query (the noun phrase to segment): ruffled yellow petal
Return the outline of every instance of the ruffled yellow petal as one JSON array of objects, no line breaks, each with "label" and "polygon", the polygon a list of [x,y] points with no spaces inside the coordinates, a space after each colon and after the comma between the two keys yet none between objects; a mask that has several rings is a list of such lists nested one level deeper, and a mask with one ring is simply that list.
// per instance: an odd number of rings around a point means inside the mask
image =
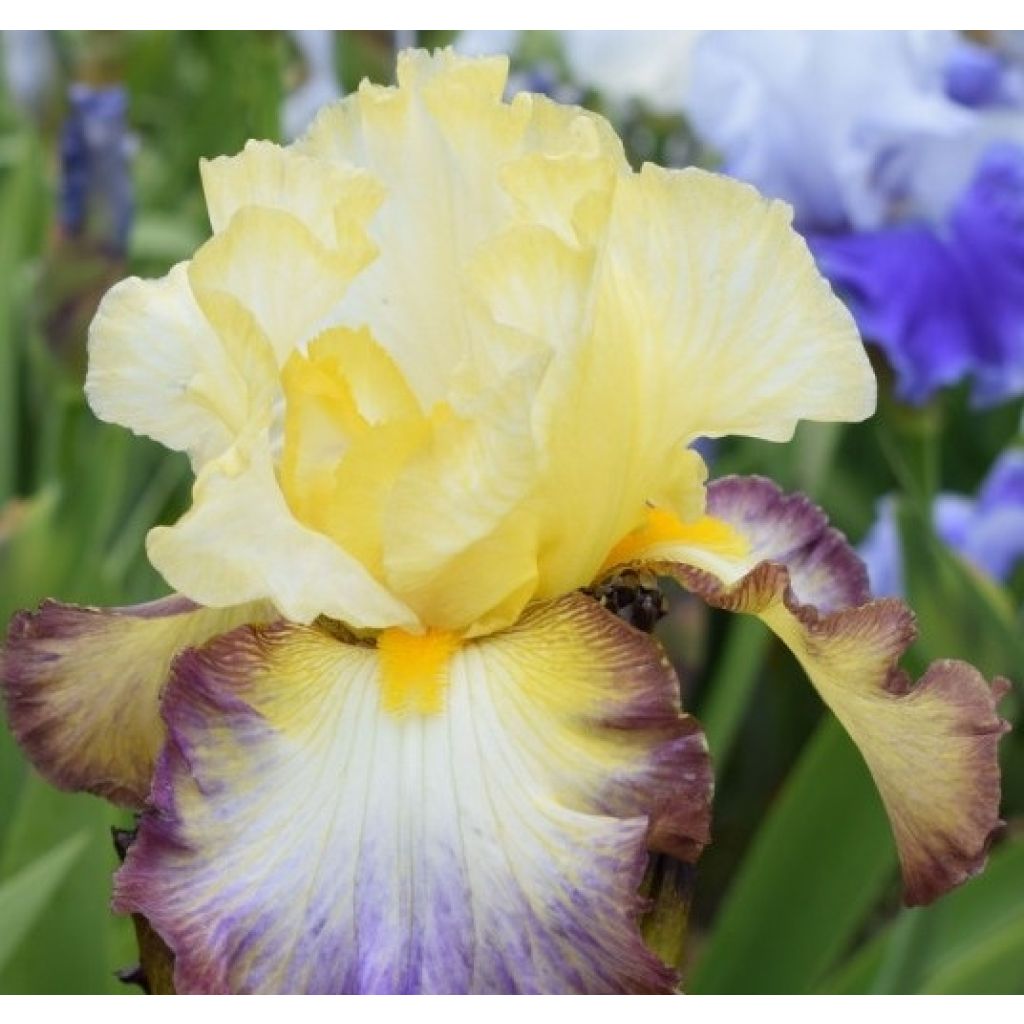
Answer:
[{"label": "ruffled yellow petal", "polygon": [[262,377],[251,373],[248,361],[239,362],[228,335],[222,337],[197,305],[189,284],[187,264],[179,264],[164,278],[149,282],[133,277],[115,286],[103,299],[89,332],[89,367],[85,391],[93,411],[103,420],[123,424],[176,450],[188,452],[196,468],[227,449],[249,417],[253,402],[253,389],[261,389]]},{"label": "ruffled yellow petal", "polygon": [[641,173],[620,182],[605,244],[607,255],[598,316],[620,333],[620,342],[655,360],[662,384],[644,393],[655,410],[671,396],[675,406],[665,425],[678,438],[743,434],[779,441],[790,439],[797,420],[861,420],[875,411],[875,380],[853,320],[817,270],[805,243],[791,228],[791,209],[783,203],[766,201],[752,187],[694,168],[672,172],[647,164]]},{"label": "ruffled yellow petal", "polygon": [[235,214],[245,207],[254,206],[283,211],[295,217],[329,249],[344,245],[349,235],[336,229],[336,220],[353,225],[366,225],[384,198],[383,187],[365,171],[309,158],[292,149],[261,141],[250,141],[239,155],[200,161],[200,171],[211,224],[215,233],[224,231]]},{"label": "ruffled yellow petal", "polygon": [[222,607],[241,601],[271,599],[284,617],[307,623],[324,614],[358,628],[418,627],[416,616],[374,579],[366,567],[324,535],[299,523],[289,509],[277,481],[266,432],[244,439],[221,458],[207,465],[195,481],[192,508],[172,527],[156,527],[147,537],[147,552],[155,568],[178,589],[207,606]]},{"label": "ruffled yellow petal", "polygon": [[373,247],[363,235],[353,231],[338,248],[327,248],[295,215],[279,210],[249,206],[236,213],[227,227],[198,250],[188,268],[189,281],[200,305],[207,292],[226,292],[251,312],[273,345],[279,364],[283,364],[299,344],[308,341],[323,318],[339,301],[353,277],[374,257]]},{"label": "ruffled yellow petal", "polygon": [[[552,599],[592,582],[609,551],[654,505],[689,523],[702,516],[705,467],[690,445],[696,437],[733,431],[783,439],[799,418],[859,418],[873,407],[873,379],[851,319],[831,294],[780,204],[768,204],[745,186],[700,172],[631,171],[613,130],[602,118],[525,93],[503,103],[507,60],[471,61],[448,52],[403,54],[396,88],[367,85],[322,113],[305,139],[290,149],[254,142],[241,155],[203,165],[215,234],[186,269],[192,314],[202,329],[173,367],[162,343],[140,356],[127,316],[94,369],[98,408],[193,452],[197,467],[217,456],[226,460],[201,480],[197,495],[218,479],[218,516],[189,518],[217,529],[251,521],[249,475],[237,469],[257,434],[266,450],[258,493],[275,490],[257,564],[185,570],[183,553],[215,547],[211,536],[170,556],[156,533],[153,551],[194,599],[227,602],[229,580],[311,618],[313,606],[297,592],[336,594],[332,579],[294,585],[262,563],[286,564],[296,536],[335,551],[304,566],[347,565],[386,603],[362,618],[388,624],[397,608],[409,609],[419,624],[474,635],[509,624],[532,599]],[[154,424],[158,414],[113,389],[140,380],[155,362],[159,386],[137,389],[173,410],[168,426]],[[222,548],[240,559],[256,546],[229,541]],[[330,615],[351,603],[331,598]]]},{"label": "ruffled yellow petal", "polygon": [[533,407],[534,429],[540,440],[541,476],[538,488],[540,563],[539,594],[546,598],[590,582],[611,545],[641,518],[645,502],[659,484],[672,439],[658,436],[658,418],[648,418],[637,401],[637,353],[611,332],[593,331],[597,256],[594,251],[571,245],[547,228],[533,226],[510,229],[480,252],[471,267],[477,287],[497,323],[548,344],[554,355]]},{"label": "ruffled yellow petal", "polygon": [[544,364],[526,366],[483,395],[466,396],[461,413],[442,403],[423,416],[388,358],[367,335],[336,328],[310,344],[308,355],[294,354],[284,372],[287,407],[281,485],[289,506],[300,521],[334,539],[402,597],[424,620],[441,629],[462,629],[486,616],[493,625],[499,615],[510,623],[533,593],[524,584],[536,581],[536,534],[530,517],[519,507],[537,481],[529,399]]},{"label": "ruffled yellow petal", "polygon": [[[697,518],[702,510],[703,463],[683,446],[700,434],[747,433],[778,439],[788,437],[799,418],[863,418],[874,406],[874,379],[852,320],[816,270],[804,242],[791,230],[787,208],[767,203],[746,186],[703,172],[672,173],[646,167],[641,175],[615,174],[601,185],[599,175],[590,181],[591,210],[602,211],[596,232],[580,233],[564,221],[511,227],[481,249],[471,266],[476,287],[493,318],[503,326],[544,341],[554,350],[551,368],[536,399],[534,417],[545,465],[540,502],[542,509],[540,595],[555,595],[592,578],[612,545],[642,519],[645,503],[662,504],[685,518]],[[524,189],[541,166],[520,160],[515,185]]]},{"label": "ruffled yellow petal", "polygon": [[412,608],[419,610],[421,618],[441,628],[463,631],[470,637],[488,635],[516,622],[537,591],[538,565],[536,553],[538,542],[538,519],[528,507],[514,509],[487,534],[446,560],[442,571],[425,575],[419,583],[409,583],[401,592]]},{"label": "ruffled yellow petal", "polygon": [[[388,496],[382,520],[385,571],[390,584],[403,594],[441,582],[441,570],[447,575],[447,563],[492,534],[511,514],[529,520],[527,504],[538,481],[538,460],[531,419],[531,401],[547,362],[533,361],[506,376],[500,383],[464,400],[461,408],[436,407],[431,416],[430,443],[414,454]],[[530,546],[504,549],[501,563],[479,566],[481,572],[506,579],[510,590],[516,583],[521,561],[536,565],[535,536],[521,535]],[[465,577],[459,595],[466,603],[467,622],[490,610],[490,598],[473,589],[471,579]],[[449,629],[452,624],[435,623]]]},{"label": "ruffled yellow petal", "polygon": [[[387,197],[368,229],[381,254],[357,279],[340,312],[346,325],[368,324],[377,340],[392,353],[425,408],[447,398],[451,377],[460,366],[480,360],[473,350],[485,350],[494,344],[493,335],[466,310],[469,301],[463,272],[479,246],[530,214],[530,197],[515,185],[517,162],[535,153],[557,157],[577,155],[606,161],[623,170],[626,166],[613,132],[603,120],[576,108],[561,107],[545,99],[521,94],[509,105],[501,101],[507,69],[506,57],[470,62],[448,51],[432,54],[414,50],[399,57],[397,89],[363,84],[357,93],[323,112],[299,147],[303,153],[346,165],[357,163],[385,185]],[[535,198],[536,215],[570,223],[555,208],[558,186],[544,186],[553,196]],[[573,190],[572,206],[591,186],[581,182]],[[597,173],[606,180],[613,171],[606,168]]]}]

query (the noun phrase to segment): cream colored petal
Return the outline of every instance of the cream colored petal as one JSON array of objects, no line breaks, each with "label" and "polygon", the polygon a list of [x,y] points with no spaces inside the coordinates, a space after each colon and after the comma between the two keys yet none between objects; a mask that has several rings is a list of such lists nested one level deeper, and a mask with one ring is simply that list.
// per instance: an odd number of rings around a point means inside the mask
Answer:
[{"label": "cream colored petal", "polygon": [[279,364],[283,364],[292,352],[315,334],[320,323],[345,292],[351,280],[373,257],[373,248],[355,228],[337,249],[328,249],[298,218],[287,212],[258,207],[246,207],[237,212],[225,230],[216,235],[197,251],[188,269],[189,281],[201,307],[208,292],[228,293],[252,313],[274,347]]},{"label": "cream colored petal", "polygon": [[520,93],[514,99],[512,103],[529,107],[530,118],[524,139],[524,150],[543,153],[554,157],[577,156],[606,159],[612,162],[618,171],[625,172],[631,169],[622,144],[614,128],[607,119],[582,107],[560,103],[542,94]]},{"label": "cream colored petal", "polygon": [[240,154],[200,161],[200,169],[207,206],[214,233],[224,232],[234,214],[244,207],[257,206],[283,211],[295,217],[329,249],[344,244],[345,238],[336,232],[335,219],[338,214],[353,224],[366,224],[385,197],[382,186],[366,171],[318,160],[273,143],[252,140]]},{"label": "cream colored petal", "polygon": [[609,161],[592,159],[571,154],[564,157],[550,157],[543,154],[532,154],[503,169],[502,179],[509,194],[517,201],[524,219],[552,230],[569,243],[587,244],[592,242],[605,221],[610,210],[616,167]]},{"label": "cream colored petal", "polygon": [[103,300],[89,331],[89,365],[85,391],[93,411],[101,419],[122,424],[173,449],[187,451],[197,467],[221,453],[232,441],[249,414],[251,381],[239,369],[229,351],[196,304],[189,285],[187,264],[179,264],[164,278],[150,282],[131,277],[115,286]]},{"label": "cream colored petal", "polygon": [[321,614],[338,619],[356,628],[400,626],[415,628],[418,624],[414,614],[376,582],[365,567],[326,536],[296,521],[279,488],[265,435],[245,440],[202,471],[196,481],[191,509],[172,527],[156,527],[148,536],[147,549],[151,562],[172,586],[203,605],[218,607],[259,599],[271,600],[287,619],[308,623]]},{"label": "cream colored petal", "polygon": [[598,329],[611,331],[641,359],[654,360],[662,382],[660,397],[650,391],[648,401],[655,409],[673,402],[672,424],[679,438],[744,434],[779,441],[790,438],[798,420],[863,420],[875,410],[875,380],[852,318],[817,271],[805,242],[791,229],[791,209],[783,203],[766,201],[749,186],[693,168],[675,172],[647,165],[640,174],[619,183],[606,242],[597,319]]},{"label": "cream colored petal", "polygon": [[465,364],[484,362],[473,351],[492,347],[493,337],[466,310],[470,301],[463,272],[480,245],[511,224],[535,212],[570,230],[574,219],[554,209],[557,195],[589,189],[572,184],[568,176],[538,184],[536,197],[524,194],[531,180],[544,179],[543,167],[514,169],[516,162],[534,152],[566,157],[622,154],[607,124],[592,115],[522,93],[510,105],[501,102],[508,60],[465,61],[452,53],[413,53],[399,56],[398,89],[364,84],[357,93],[322,113],[299,147],[305,153],[365,168],[385,185],[387,198],[368,229],[381,256],[359,276],[337,311],[341,322],[353,326],[368,325],[376,339],[395,357],[425,409],[446,398],[452,375]]}]

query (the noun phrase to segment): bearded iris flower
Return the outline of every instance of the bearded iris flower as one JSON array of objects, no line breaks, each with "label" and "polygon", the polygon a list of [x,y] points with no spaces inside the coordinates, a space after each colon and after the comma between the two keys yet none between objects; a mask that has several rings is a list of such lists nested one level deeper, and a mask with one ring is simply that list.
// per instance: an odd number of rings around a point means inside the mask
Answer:
[{"label": "bearded iris flower", "polygon": [[38,766],[58,785],[96,792],[143,812],[139,834],[115,883],[115,909],[144,915],[173,951],[178,992],[671,992],[678,979],[640,939],[638,885],[651,853],[692,862],[709,838],[710,767],[700,726],[680,708],[678,683],[655,639],[614,615],[592,596],[627,569],[673,577],[713,605],[759,616],[788,644],[862,751],[890,813],[910,902],[925,902],[979,870],[998,809],[995,691],[966,663],[938,662],[915,687],[895,665],[913,635],[912,615],[900,601],[869,601],[863,565],[815,507],[760,478],[706,481],[693,439],[736,434],[786,441],[799,419],[858,420],[873,412],[876,385],[851,318],[819,275],[783,204],[766,202],[751,188],[702,171],[630,170],[615,134],[601,118],[527,93],[502,103],[508,62],[410,51],[399,58],[397,88],[369,86],[322,112],[306,136],[288,149],[261,142],[202,166],[213,238],[160,281],[127,280],[108,293],[92,327],[87,395],[96,413],[189,454],[197,477],[190,511],[148,537],[149,557],[177,594],[141,607],[101,610],[50,603],[12,623],[3,670],[11,726]]}]

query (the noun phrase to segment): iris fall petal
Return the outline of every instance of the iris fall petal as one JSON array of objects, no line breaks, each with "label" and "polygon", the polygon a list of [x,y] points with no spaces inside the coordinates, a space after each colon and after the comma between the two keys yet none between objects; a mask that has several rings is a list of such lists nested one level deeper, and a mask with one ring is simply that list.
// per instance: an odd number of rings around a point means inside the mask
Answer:
[{"label": "iris fall petal", "polygon": [[505,633],[464,644],[449,654],[443,714],[401,715],[385,708],[378,651],[311,628],[286,625],[237,631],[179,659],[163,707],[170,734],[154,783],[154,802],[118,880],[116,905],[149,917],[175,953],[178,991],[331,992],[628,992],[672,990],[674,977],[639,940],[637,890],[650,848],[692,861],[708,837],[710,783],[705,741],[695,722],[679,712],[677,681],[656,645],[579,594],[532,610]]},{"label": "iris fall petal", "polygon": [[990,684],[966,662],[935,662],[915,685],[897,664],[916,634],[913,614],[900,600],[868,600],[865,569],[839,533],[829,527],[823,514],[801,496],[784,496],[772,482],[759,478],[725,478],[709,487],[707,521],[696,525],[674,524],[656,517],[623,542],[615,558],[644,563],[674,578],[713,606],[758,616],[786,643],[861,752],[882,796],[898,845],[908,905],[927,903],[982,869],[992,834],[1000,824],[997,743],[1006,726],[995,711],[1004,683]]},{"label": "iris fall petal", "polygon": [[155,758],[165,738],[158,705],[172,659],[180,652],[244,623],[267,623],[277,617],[273,609],[262,602],[219,609],[203,609],[187,599],[176,595],[146,604],[106,610],[45,602],[36,613],[22,613],[11,622],[0,670],[11,729],[38,768],[51,781],[62,788],[92,792],[129,807],[142,808],[148,795]]}]

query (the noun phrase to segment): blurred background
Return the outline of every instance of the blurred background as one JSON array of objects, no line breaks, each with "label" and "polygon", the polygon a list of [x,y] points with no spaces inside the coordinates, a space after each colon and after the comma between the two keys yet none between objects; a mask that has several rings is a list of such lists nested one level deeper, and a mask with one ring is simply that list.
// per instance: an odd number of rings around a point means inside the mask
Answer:
[{"label": "blurred background", "polygon": [[[905,595],[917,612],[922,633],[907,662],[916,674],[933,658],[961,657],[1016,684],[1000,709],[1011,722],[1020,719],[1024,660],[1024,33],[379,32],[2,33],[0,86],[0,620],[49,596],[95,605],[132,604],[167,592],[144,558],[144,537],[153,524],[176,520],[190,501],[187,459],[93,418],[82,396],[87,326],[103,291],[128,273],[159,277],[209,236],[197,167],[199,157],[236,152],[250,137],[287,141],[300,135],[318,108],[356,88],[362,78],[390,82],[396,48],[453,44],[467,53],[508,52],[512,57],[510,92],[527,89],[599,110],[614,122],[633,161],[718,168],[788,202],[825,275],[852,308],[870,348],[881,384],[880,412],[865,425],[803,425],[789,446],[733,438],[705,449],[714,474],[762,473],[817,500],[866,557],[876,593]],[[822,707],[788,652],[758,622],[730,618],[677,594],[658,631],[681,672],[686,706],[704,721],[717,770],[714,842],[697,867],[682,967],[689,992],[1024,993],[1024,741],[1018,728],[1003,740],[1005,832],[995,841],[987,872],[928,909],[902,910],[894,848],[879,799],[857,752]],[[133,993],[114,973],[136,961],[131,924],[109,914],[110,876],[117,863],[108,828],[131,822],[95,798],[56,793],[25,764],[5,728],[0,728],[0,993]]]}]

